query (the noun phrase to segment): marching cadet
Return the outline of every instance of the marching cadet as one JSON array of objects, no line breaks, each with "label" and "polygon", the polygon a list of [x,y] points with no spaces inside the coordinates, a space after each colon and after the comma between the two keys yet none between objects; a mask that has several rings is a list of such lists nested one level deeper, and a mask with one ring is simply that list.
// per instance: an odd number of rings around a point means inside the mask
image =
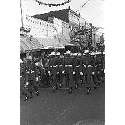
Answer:
[{"label": "marching cadet", "polygon": [[105,79],[105,54],[103,54],[102,57],[102,73],[103,75],[102,74],[103,80],[104,83]]},{"label": "marching cadet", "polygon": [[44,77],[47,87],[50,83],[50,79],[49,75],[50,77],[49,68],[49,56],[48,58],[47,56],[46,61],[44,65]]},{"label": "marching cadet", "polygon": [[20,88],[23,96],[25,96],[25,101],[28,101],[29,97],[27,87],[26,89],[27,82],[26,71],[26,67],[23,67],[25,71],[25,75],[23,77],[23,83],[20,87],[22,88]]},{"label": "marching cadet", "polygon": [[21,91],[20,96],[21,97],[24,85],[25,81],[24,83],[24,75],[25,77],[24,73],[25,75],[25,70],[23,61],[21,59],[20,62],[20,93]]},{"label": "marching cadet", "polygon": [[41,57],[38,63],[39,72],[40,78],[40,87],[42,87],[46,85],[49,85],[49,80],[48,71],[49,65],[48,67],[49,59],[43,60],[43,58]]},{"label": "marching cadet", "polygon": [[26,72],[26,82],[25,86],[24,86],[26,90],[30,93],[30,97],[31,99],[33,97],[32,92],[33,92],[32,83],[33,85],[32,80],[33,82],[32,77],[30,71],[30,67],[31,63],[30,65],[30,60],[27,59]]},{"label": "marching cadet", "polygon": [[80,73],[80,58],[81,54],[79,53],[80,54],[76,53],[76,56],[74,53],[73,66],[73,71],[75,84],[75,86],[76,90],[79,85]]},{"label": "marching cadet", "polygon": [[96,65],[96,69],[97,75],[98,85],[100,85],[101,81],[101,68],[102,70],[101,61],[101,57],[99,52],[96,52],[96,58],[97,56]]},{"label": "marching cadet", "polygon": [[86,79],[85,78],[86,64],[86,59],[85,54],[82,53],[81,57],[80,58],[80,75],[81,79],[80,77],[82,83],[81,84],[85,83]]},{"label": "marching cadet", "polygon": [[101,60],[100,58],[100,68],[101,68],[100,72],[101,82],[104,82],[105,75],[104,71],[105,67],[105,59],[104,58],[105,56],[102,52],[100,55]]},{"label": "marching cadet", "polygon": [[57,60],[58,60],[55,56],[55,52],[53,52],[49,55],[52,56],[50,58],[49,65],[49,69],[51,74],[52,80],[53,86],[52,84],[53,88],[52,91],[54,92],[57,88],[58,90],[56,75],[57,77],[57,68],[58,70],[57,64],[58,64]]},{"label": "marching cadet", "polygon": [[72,52],[68,51],[67,50],[66,55],[64,59],[65,70],[66,78],[66,82],[68,83],[69,87],[69,93],[72,93],[73,83],[74,82],[73,79],[73,59],[70,55],[71,53]]},{"label": "marching cadet", "polygon": [[92,73],[92,68],[91,61],[91,57],[89,53],[86,53],[86,73],[85,71],[87,85],[87,93],[88,95],[91,90],[92,85],[93,86]]},{"label": "marching cadet", "polygon": [[91,53],[91,58],[92,58],[91,62],[92,68],[92,78],[94,85],[93,86],[95,90],[97,87],[97,80],[96,67],[96,55],[93,51],[93,53]]},{"label": "marching cadet", "polygon": [[21,64],[21,70],[20,68],[21,72],[21,78],[22,78],[20,82],[22,83],[20,83],[21,87],[20,85],[21,94],[25,96],[25,101],[28,101],[29,97],[28,92],[26,87],[27,83],[27,78],[26,69],[26,65],[27,61],[26,58],[23,58],[23,62]]},{"label": "marching cadet", "polygon": [[49,64],[48,62],[49,68],[49,70],[51,82],[52,85],[53,79],[53,73],[52,75],[53,71],[53,64],[54,52],[50,52],[52,53],[49,55]]},{"label": "marching cadet", "polygon": [[64,66],[64,59],[62,55],[59,54],[61,53],[57,53],[58,61],[58,70],[57,68],[58,77],[59,87],[62,88],[63,84],[63,80],[64,74],[63,76]]},{"label": "marching cadet", "polygon": [[27,83],[28,91],[30,94],[30,98],[34,97],[33,96],[33,91],[34,89],[37,97],[39,94],[38,87],[36,83],[36,73],[35,75],[36,69],[34,68],[36,68],[34,63],[31,61],[33,60],[28,58],[27,61],[26,72],[27,76],[26,74],[27,78],[27,81],[28,85]]}]

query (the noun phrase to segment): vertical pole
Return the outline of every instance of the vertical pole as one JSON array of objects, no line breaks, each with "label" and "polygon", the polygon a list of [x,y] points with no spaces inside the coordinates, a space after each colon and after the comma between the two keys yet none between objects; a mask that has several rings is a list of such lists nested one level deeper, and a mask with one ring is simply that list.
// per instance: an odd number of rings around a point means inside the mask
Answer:
[{"label": "vertical pole", "polygon": [[[87,34],[85,33],[85,43],[87,41]],[[84,29],[86,29],[86,21],[85,21],[85,28]],[[85,44],[86,44],[86,43]]]},{"label": "vertical pole", "polygon": [[24,26],[23,23],[23,17],[22,8],[22,4],[21,0],[20,0],[20,4],[21,14],[21,18],[22,28]]},{"label": "vertical pole", "polygon": [[61,24],[62,26],[62,36],[63,34],[63,24],[64,26],[63,20]]},{"label": "vertical pole", "polygon": [[94,36],[94,48],[96,48],[96,42],[95,37],[95,33],[93,34]]},{"label": "vertical pole", "polygon": [[49,31],[48,26],[48,22],[47,25],[47,38],[48,36],[48,29]]},{"label": "vertical pole", "polygon": [[79,27],[79,31],[80,29],[80,18],[78,19],[79,25],[78,23]]}]

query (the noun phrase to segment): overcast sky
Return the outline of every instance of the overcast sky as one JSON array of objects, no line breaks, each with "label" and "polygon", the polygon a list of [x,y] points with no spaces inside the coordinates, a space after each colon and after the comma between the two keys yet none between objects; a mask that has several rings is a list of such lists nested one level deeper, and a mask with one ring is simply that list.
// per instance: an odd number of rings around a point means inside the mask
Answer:
[{"label": "overcast sky", "polygon": [[[75,10],[80,10],[81,16],[87,20],[87,21],[92,22],[94,26],[104,27],[104,0],[90,0],[83,8],[79,7],[87,1],[89,0],[71,0],[71,2],[67,4],[57,7],[51,7],[43,5],[39,5],[35,0],[22,0],[22,4],[23,12],[24,15],[32,15],[45,13],[51,11],[63,9],[68,8],[70,6],[72,10],[77,11]],[[47,3],[61,3],[65,1],[68,1],[66,0],[39,0],[39,1]]]}]

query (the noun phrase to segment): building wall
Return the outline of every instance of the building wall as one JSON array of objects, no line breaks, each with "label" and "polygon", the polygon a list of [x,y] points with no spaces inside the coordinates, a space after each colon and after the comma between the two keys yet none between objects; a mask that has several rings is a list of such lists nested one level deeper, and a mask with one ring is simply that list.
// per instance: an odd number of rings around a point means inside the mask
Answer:
[{"label": "building wall", "polygon": [[70,34],[69,23],[66,23],[66,22],[56,18],[54,18],[54,25],[57,30],[58,34],[58,36],[60,40],[63,44],[70,43]]},{"label": "building wall", "polygon": [[54,28],[52,28],[52,24],[49,23],[45,21],[42,21],[38,19],[32,18],[34,17],[26,16],[25,18],[24,25],[26,28],[30,28],[31,30],[30,34],[36,37],[41,37],[45,38],[49,36],[49,34],[52,34],[53,36],[54,32]]},{"label": "building wall", "polygon": [[80,16],[80,14],[78,14],[75,12],[71,10],[69,12],[69,22],[70,26],[72,26],[74,28],[79,28],[79,25],[81,27],[85,25],[85,19]]},{"label": "building wall", "polygon": [[55,17],[53,23],[48,22],[33,18],[34,17],[26,16],[24,20],[24,26],[25,28],[29,28],[31,29],[30,34],[36,38],[38,38],[42,44],[47,46],[47,45],[51,46],[51,43],[53,47],[54,44],[54,40],[56,44],[60,42],[62,44],[64,43],[65,44],[70,42],[69,31],[69,24],[63,21],[56,18]]},{"label": "building wall", "polygon": [[62,31],[63,34],[61,35],[65,36],[66,39],[69,44],[70,42],[70,31],[69,24],[63,21],[62,23],[63,29],[63,33]]},{"label": "building wall", "polygon": [[[66,22],[56,18],[53,18],[53,21],[49,22],[34,18],[35,17],[26,16],[24,20],[24,27],[29,28],[31,28],[31,30],[30,34],[36,38],[38,38],[40,41],[42,45],[47,46],[53,46],[59,44],[59,43],[65,45],[65,44],[69,44],[70,42],[71,29],[74,33],[75,29],[77,31],[79,28],[79,23],[82,27],[83,26],[85,25],[85,19],[80,16],[81,15],[76,14],[72,11],[69,11],[69,23]],[[96,34],[94,39],[94,34],[92,38],[92,39],[96,41],[97,43],[99,40],[99,35]],[[90,28],[89,24],[86,23],[86,27],[86,28]],[[85,38],[83,38],[85,42],[85,40],[86,36]],[[93,44],[94,46],[94,43]]]},{"label": "building wall", "polygon": [[77,14],[73,11],[71,9],[69,12],[69,21],[73,23],[79,24],[80,17],[81,16]]}]

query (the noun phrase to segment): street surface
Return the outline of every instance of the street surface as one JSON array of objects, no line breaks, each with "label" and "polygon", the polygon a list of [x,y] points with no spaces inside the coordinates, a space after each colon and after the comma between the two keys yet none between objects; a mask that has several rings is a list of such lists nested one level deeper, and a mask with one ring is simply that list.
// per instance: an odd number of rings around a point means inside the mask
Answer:
[{"label": "street surface", "polygon": [[40,90],[40,96],[32,98],[27,102],[26,102],[21,99],[20,104],[20,125],[104,125],[105,121],[105,85],[103,84],[100,86],[95,90],[92,90],[89,95],[86,94],[85,89],[83,91],[82,88],[78,88],[78,90],[74,90],[73,93],[68,93],[67,90],[63,89],[64,90],[58,90],[54,93],[53,94],[50,88],[45,88]]}]

